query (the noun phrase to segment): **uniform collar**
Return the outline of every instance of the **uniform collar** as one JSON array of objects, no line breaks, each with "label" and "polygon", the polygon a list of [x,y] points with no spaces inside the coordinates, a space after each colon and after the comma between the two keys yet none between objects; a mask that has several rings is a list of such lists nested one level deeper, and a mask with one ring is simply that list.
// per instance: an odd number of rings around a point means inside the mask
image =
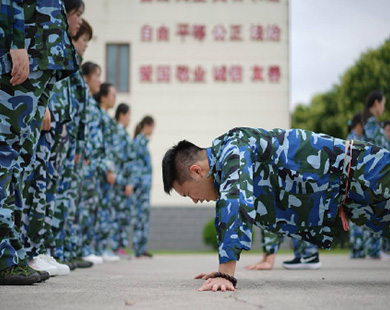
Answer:
[{"label": "uniform collar", "polygon": [[217,168],[217,163],[218,161],[214,153],[214,151],[212,147],[206,149],[208,158],[209,166],[210,169],[208,174],[206,178],[210,177],[211,174],[213,174],[214,181],[214,185],[217,190],[219,190],[220,180],[220,173],[218,173]]}]

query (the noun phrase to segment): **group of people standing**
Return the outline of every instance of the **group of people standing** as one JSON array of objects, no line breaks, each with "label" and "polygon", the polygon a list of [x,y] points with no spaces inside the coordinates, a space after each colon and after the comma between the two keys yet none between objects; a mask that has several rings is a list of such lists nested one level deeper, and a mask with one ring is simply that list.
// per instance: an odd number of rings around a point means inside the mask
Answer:
[{"label": "group of people standing", "polygon": [[150,116],[145,116],[137,126],[133,139],[127,131],[131,114],[129,105],[122,103],[117,106],[114,119],[107,113],[116,105],[116,89],[111,83],[101,83],[101,67],[93,62],[83,62],[82,58],[93,35],[92,28],[82,17],[85,7],[82,0],[40,0],[34,1],[2,0],[0,10],[0,24],[5,33],[0,42],[0,259],[0,284],[28,284],[45,281],[50,276],[67,274],[75,268],[85,268],[108,261],[115,261],[128,256],[130,226],[134,225],[133,246],[135,257],[152,257],[147,250],[152,169],[148,145],[148,140],[154,130],[154,119]]}]

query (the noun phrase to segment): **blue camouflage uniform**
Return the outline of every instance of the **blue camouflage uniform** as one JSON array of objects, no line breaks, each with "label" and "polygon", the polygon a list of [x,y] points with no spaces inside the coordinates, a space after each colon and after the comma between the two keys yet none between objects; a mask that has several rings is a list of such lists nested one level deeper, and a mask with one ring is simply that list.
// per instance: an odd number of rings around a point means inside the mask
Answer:
[{"label": "blue camouflage uniform", "polygon": [[[374,116],[370,116],[367,120],[363,127],[363,131],[361,141],[369,142],[376,145],[390,150],[389,143],[387,140],[384,130]],[[368,255],[372,258],[379,258],[382,247],[383,242],[383,238],[377,235],[370,231],[364,230],[365,239],[364,244]]]},{"label": "blue camouflage uniform", "polygon": [[[86,118],[85,111],[88,107],[89,103],[89,90],[83,77],[80,69],[79,71],[70,76],[70,93],[71,97],[70,116],[70,122],[66,124],[67,132],[72,142],[72,146],[75,150],[75,154],[83,155],[83,150],[85,145],[86,129]],[[74,162],[74,156],[73,159],[73,169],[70,170],[70,179],[68,191],[69,203],[70,204],[65,222],[64,245],[64,259],[67,261],[78,257],[80,252],[79,248],[80,244],[79,237],[79,232],[80,228],[79,221],[81,212],[80,207],[80,190],[82,174],[83,158],[77,163]],[[78,60],[80,64],[82,60],[79,55]]]},{"label": "blue camouflage uniform", "polygon": [[122,184],[117,184],[114,186],[115,196],[114,195],[115,203],[114,203],[116,210],[111,245],[112,249],[116,251],[120,248],[125,248],[128,246],[128,242],[131,225],[131,217],[132,215],[131,210],[134,204],[134,194],[128,197],[124,195],[125,187],[126,185],[130,185],[134,188],[137,183],[138,177],[139,179],[136,158],[136,154],[133,141],[130,136],[122,125],[118,123],[118,134],[119,142],[118,144],[119,148],[118,153],[119,157],[116,163],[116,171],[122,171]]},{"label": "blue camouflage uniform", "polygon": [[[66,77],[77,69],[75,54],[67,28],[67,21],[62,1],[44,0],[31,1],[11,0],[2,0],[0,8],[0,73],[1,77],[0,88],[0,271],[16,264],[25,265],[27,261],[25,251],[19,239],[21,223],[23,182],[31,168],[38,141],[41,125],[52,87],[55,81]],[[23,49],[27,50],[30,63],[30,73],[26,81],[20,85],[14,86],[10,84],[12,64],[10,53],[10,49]]]},{"label": "blue camouflage uniform", "polygon": [[152,167],[150,155],[148,148],[147,149],[148,140],[143,133],[139,133],[134,139],[134,146],[137,156],[137,164],[139,171],[139,176],[138,181],[135,187],[134,197],[135,201],[133,219],[134,223],[133,248],[135,256],[140,256],[146,252],[149,230],[150,206],[150,194],[152,179]]},{"label": "blue camouflage uniform", "polygon": [[120,184],[123,180],[120,173],[115,168],[115,164],[117,156],[118,146],[119,144],[117,132],[117,123],[103,110],[101,110],[102,116],[103,136],[105,168],[101,172],[100,177],[100,184],[99,192],[100,196],[99,203],[99,207],[97,211],[96,231],[95,240],[95,251],[97,255],[102,255],[105,250],[107,250],[112,234],[112,230],[114,223],[115,216],[114,193],[114,186],[107,182],[107,172],[111,171],[115,174],[116,180],[116,184]]},{"label": "blue camouflage uniform", "polygon": [[215,187],[219,197],[216,203],[216,217],[215,222],[219,243],[219,259],[221,263],[239,259],[242,250],[250,250],[253,224],[279,235],[286,235],[299,240],[304,240],[324,248],[330,248],[333,240],[336,219],[339,214],[339,207],[344,198],[348,173],[348,165],[350,165],[349,184],[344,208],[345,216],[358,225],[364,226],[378,234],[390,239],[390,154],[387,150],[373,145],[356,142],[346,150],[346,141],[325,135],[298,129],[286,130],[276,129],[268,131],[256,128],[235,128],[213,141],[212,146],[207,151],[210,168],[209,175],[213,176]]},{"label": "blue camouflage uniform", "polygon": [[84,153],[84,157],[89,160],[89,164],[83,167],[83,175],[81,196],[80,203],[80,237],[80,247],[81,255],[85,257],[96,253],[92,243],[97,237],[97,216],[101,199],[101,191],[102,175],[107,175],[107,168],[105,160],[105,149],[103,127],[103,113],[100,109],[95,99],[91,96],[88,97],[89,109],[87,114],[88,124],[88,136],[86,140],[86,145]]}]

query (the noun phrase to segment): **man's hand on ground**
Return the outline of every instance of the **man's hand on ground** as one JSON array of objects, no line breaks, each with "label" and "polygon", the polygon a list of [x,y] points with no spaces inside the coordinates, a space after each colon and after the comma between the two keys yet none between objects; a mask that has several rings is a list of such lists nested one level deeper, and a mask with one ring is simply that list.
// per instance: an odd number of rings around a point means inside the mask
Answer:
[{"label": "man's hand on ground", "polygon": [[27,51],[26,49],[12,49],[10,50],[10,54],[12,61],[12,69],[11,73],[12,79],[11,77],[10,83],[14,86],[22,84],[27,78],[29,74],[29,61]]},{"label": "man's hand on ground", "polygon": [[235,289],[233,285],[229,280],[222,278],[210,278],[197,290],[200,291],[211,291],[216,292],[219,290],[223,292],[227,291],[235,291]]}]

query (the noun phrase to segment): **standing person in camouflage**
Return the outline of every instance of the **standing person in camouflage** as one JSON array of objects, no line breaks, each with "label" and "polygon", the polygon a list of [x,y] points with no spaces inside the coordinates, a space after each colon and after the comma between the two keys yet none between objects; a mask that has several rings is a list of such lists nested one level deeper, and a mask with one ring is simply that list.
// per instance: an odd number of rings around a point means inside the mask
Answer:
[{"label": "standing person in camouflage", "polygon": [[[361,137],[361,141],[369,142],[376,145],[390,150],[390,146],[383,128],[378,121],[378,117],[384,113],[386,100],[383,92],[377,90],[370,92],[366,100],[366,106],[363,112],[362,117],[363,131]],[[365,249],[370,258],[377,259],[381,259],[381,252],[383,241],[382,237],[375,234],[370,231],[366,231]]]},{"label": "standing person in camouflage", "polygon": [[[350,226],[349,236],[350,258],[365,258],[365,251],[364,249],[365,241],[367,237],[368,231],[359,226],[355,225],[353,222],[349,221],[349,228]],[[356,113],[348,125],[348,133],[347,140],[361,140],[363,130],[362,121],[362,113]]]},{"label": "standing person in camouflage", "polygon": [[[78,268],[86,268],[91,267],[93,263],[82,260],[81,256],[81,252],[79,248],[80,244],[80,215],[82,211],[80,208],[80,190],[84,157],[83,151],[85,148],[85,140],[87,132],[87,112],[89,105],[89,90],[83,77],[81,69],[70,77],[70,84],[71,104],[70,115],[71,121],[66,124],[67,132],[72,142],[72,146],[76,152],[73,169],[70,171],[71,175],[71,181],[69,185],[68,193],[70,205],[65,223],[64,248],[64,252],[65,260],[70,262]],[[81,64],[83,56],[87,47],[89,41],[92,37],[92,28],[84,19],[79,30],[73,38],[73,43],[76,48],[79,64]]]},{"label": "standing person in camouflage", "polygon": [[0,156],[0,284],[30,284],[38,281],[42,278],[27,265],[27,256],[19,238],[21,224],[23,181],[25,171],[30,171],[31,162],[35,152],[44,115],[51,89],[55,81],[66,77],[77,69],[74,52],[67,29],[66,15],[61,1],[50,1],[40,0],[27,2],[14,0],[2,0],[0,10],[0,25],[3,33],[0,37],[0,142],[1,147]]},{"label": "standing person in camouflage", "polygon": [[128,246],[128,242],[131,225],[131,210],[134,204],[134,195],[133,197],[134,186],[137,182],[138,177],[138,171],[136,163],[136,155],[133,142],[126,129],[129,126],[131,113],[130,108],[127,104],[122,103],[118,105],[115,115],[115,118],[118,124],[118,132],[120,151],[119,149],[120,159],[117,161],[116,170],[123,172],[123,184],[121,185],[115,184],[114,189],[115,193],[114,198],[115,200],[116,214],[113,231],[111,246],[117,255],[123,258],[129,258],[125,250]]},{"label": "standing person in camouflage", "polygon": [[102,112],[103,138],[105,153],[106,169],[101,176],[101,186],[99,190],[101,197],[97,215],[97,223],[95,245],[95,250],[98,255],[101,255],[104,261],[111,262],[118,261],[120,258],[114,254],[112,250],[108,248],[110,241],[115,217],[114,194],[114,188],[115,184],[122,185],[122,177],[121,172],[117,171],[115,164],[118,159],[120,144],[117,132],[118,128],[116,122],[108,115],[108,111],[114,107],[116,98],[116,91],[113,85],[109,83],[101,83],[100,90],[95,96],[96,101],[97,101]]},{"label": "standing person in camouflage", "polygon": [[[49,169],[50,164],[49,160],[52,152],[56,152],[53,146],[57,146],[60,139],[56,135],[58,130],[53,113],[53,128],[50,128],[50,121],[46,129],[41,132],[37,150],[35,157],[34,168],[26,183],[25,189],[23,195],[25,203],[22,217],[23,227],[22,236],[29,259],[29,266],[37,270],[46,271],[51,275],[64,275],[70,272],[69,267],[56,261],[49,255],[45,245],[45,241],[51,238],[51,228],[53,213],[53,205],[49,203],[51,198],[48,190],[51,181],[53,177],[54,169]],[[84,6],[82,1],[65,0],[65,7],[70,35],[74,36],[80,27],[81,21],[81,16]],[[63,102],[62,109],[70,109],[65,103],[69,103],[71,96],[65,96],[66,100],[61,100],[55,93],[49,102],[49,107],[45,110],[51,119],[49,108],[53,111],[53,107]],[[70,80],[76,73],[56,84],[56,87]]]},{"label": "standing person in camouflage", "polygon": [[84,151],[84,157],[88,164],[83,166],[83,175],[80,205],[80,244],[80,249],[83,259],[91,262],[95,264],[99,264],[103,263],[102,257],[96,255],[93,243],[96,237],[97,217],[99,206],[101,200],[100,196],[101,192],[100,188],[101,180],[100,175],[105,173],[107,177],[107,170],[103,133],[103,114],[93,96],[99,92],[101,83],[101,69],[96,63],[86,62],[81,67],[82,73],[89,89],[89,108],[87,116],[88,120],[88,137],[86,141],[86,147]]},{"label": "standing person in camouflage", "polygon": [[214,140],[210,148],[200,148],[187,141],[183,141],[166,152],[162,163],[164,188],[167,194],[173,189],[182,196],[191,198],[195,203],[212,200],[216,202],[216,225],[219,244],[219,273],[200,274],[196,278],[207,280],[199,290],[233,290],[236,283],[234,276],[236,264],[242,250],[250,250],[253,224],[271,232],[310,242],[324,248],[330,248],[333,240],[336,217],[340,216],[344,229],[348,229],[347,217],[355,223],[366,227],[378,234],[390,239],[390,152],[374,145],[342,140],[325,135],[298,129],[285,130],[277,129],[269,131],[263,129],[242,127],[233,129]]},{"label": "standing person in camouflage", "polygon": [[[63,91],[65,100],[60,101],[55,112],[58,114],[59,122],[63,124],[63,129],[62,140],[58,151],[59,167],[59,179],[58,188],[55,197],[55,203],[52,229],[54,238],[55,246],[52,250],[53,256],[58,260],[68,264],[72,267],[71,262],[71,254],[65,251],[65,246],[64,242],[66,234],[65,231],[65,226],[68,218],[74,217],[75,211],[75,207],[74,202],[75,196],[71,190],[72,186],[72,173],[76,163],[80,160],[80,156],[76,152],[76,140],[78,135],[78,131],[80,108],[85,102],[85,92],[75,96],[79,81],[77,72],[67,79],[63,84],[59,86],[59,91]],[[68,22],[72,24],[71,18],[77,18],[77,27],[71,36],[75,36],[81,27],[82,21],[81,16],[84,11],[84,4],[82,0],[65,0],[66,11],[71,12],[75,11],[74,15],[68,14]]]},{"label": "standing person in camouflage", "polygon": [[137,164],[139,171],[138,183],[136,184],[134,196],[135,202],[133,220],[134,222],[133,245],[134,254],[137,258],[146,257],[152,258],[152,254],[147,251],[147,244],[149,232],[150,206],[150,195],[152,179],[152,165],[149,151],[147,146],[149,139],[153,132],[155,123],[151,116],[145,116],[142,120],[136,127],[134,138],[134,146],[137,156]]}]

